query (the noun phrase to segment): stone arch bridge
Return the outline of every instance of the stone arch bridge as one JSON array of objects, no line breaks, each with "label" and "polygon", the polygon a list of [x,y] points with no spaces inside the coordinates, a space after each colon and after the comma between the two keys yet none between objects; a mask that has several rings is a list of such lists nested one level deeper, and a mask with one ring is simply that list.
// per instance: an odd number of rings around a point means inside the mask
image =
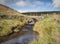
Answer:
[{"label": "stone arch bridge", "polygon": [[32,18],[37,20],[38,21],[42,19],[43,18],[45,17],[43,16],[28,16],[28,18]]}]

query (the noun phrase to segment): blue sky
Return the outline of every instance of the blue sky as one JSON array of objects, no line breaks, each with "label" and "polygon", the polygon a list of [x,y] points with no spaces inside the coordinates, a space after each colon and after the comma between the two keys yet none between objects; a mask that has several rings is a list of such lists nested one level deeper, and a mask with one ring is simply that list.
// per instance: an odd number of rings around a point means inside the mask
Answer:
[{"label": "blue sky", "polygon": [[31,12],[44,11],[60,11],[60,0],[0,0],[0,4],[6,5],[9,6],[9,7],[14,9],[20,12]]}]

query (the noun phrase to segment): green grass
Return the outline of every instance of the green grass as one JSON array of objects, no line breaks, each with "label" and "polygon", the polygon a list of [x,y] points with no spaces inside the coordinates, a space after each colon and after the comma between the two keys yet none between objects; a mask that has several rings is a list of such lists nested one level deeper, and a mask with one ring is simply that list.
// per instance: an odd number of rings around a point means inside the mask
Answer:
[{"label": "green grass", "polygon": [[60,22],[59,22],[52,17],[48,16],[49,17],[46,17],[40,21],[36,22],[35,26],[34,26],[33,30],[38,32],[39,34],[39,39],[36,43],[36,40],[34,43],[34,41],[30,44],[60,44],[60,43],[58,39],[60,39]]},{"label": "green grass", "polygon": [[[3,17],[0,18],[0,36],[4,36],[9,34],[13,32],[12,29],[13,27],[17,27],[13,30],[16,32],[18,32],[20,29],[21,28],[26,24],[28,24],[28,21],[31,21],[31,18],[30,20],[26,17],[28,16],[24,16],[21,18],[20,16],[16,16],[14,15],[13,17],[9,18],[9,17],[10,16],[8,15],[4,16],[5,15],[2,15]],[[8,16],[8,17],[6,17],[7,16]]]},{"label": "green grass", "polygon": [[18,26],[17,25],[21,26],[19,27],[23,26],[24,23],[18,20],[14,19],[1,19],[0,22],[0,36],[8,35],[8,34],[12,32],[11,28],[12,30],[12,27]]}]

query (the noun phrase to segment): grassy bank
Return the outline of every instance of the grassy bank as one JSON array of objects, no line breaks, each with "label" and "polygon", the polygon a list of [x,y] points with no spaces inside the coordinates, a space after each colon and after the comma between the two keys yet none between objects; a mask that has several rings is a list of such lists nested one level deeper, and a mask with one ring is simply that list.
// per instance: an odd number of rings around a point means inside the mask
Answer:
[{"label": "grassy bank", "polygon": [[38,32],[39,34],[39,40],[37,41],[38,42],[34,41],[30,44],[60,44],[60,22],[58,21],[54,18],[50,16],[49,16],[47,17],[46,17],[40,21],[36,22],[35,26],[34,26],[33,30]]},{"label": "grassy bank", "polygon": [[[9,15],[0,15],[0,42],[2,42],[9,39],[14,38],[14,36],[18,35],[18,34],[22,33],[21,28],[25,26],[27,24],[29,24],[27,23],[33,20],[31,19],[26,16],[20,16],[16,15],[18,16],[14,15],[15,16]],[[13,36],[9,38],[8,39],[9,36]]]}]

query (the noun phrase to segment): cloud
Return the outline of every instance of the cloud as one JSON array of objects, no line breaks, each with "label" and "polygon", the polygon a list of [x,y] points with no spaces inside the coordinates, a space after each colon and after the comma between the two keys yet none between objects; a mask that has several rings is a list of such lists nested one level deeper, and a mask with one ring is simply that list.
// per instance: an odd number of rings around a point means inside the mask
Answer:
[{"label": "cloud", "polygon": [[54,2],[51,4],[55,7],[59,7],[60,9],[60,0],[51,0]]},{"label": "cloud", "polygon": [[6,5],[10,5],[14,4],[17,0],[0,0],[0,4]]},{"label": "cloud", "polygon": [[42,5],[43,3],[43,2],[36,0],[35,1],[27,0],[23,1],[25,0],[21,0],[17,2],[14,4],[21,7],[22,6],[33,6]]},{"label": "cloud", "polygon": [[13,5],[22,7],[23,5],[23,7],[26,6],[30,6],[34,7],[39,5],[40,6],[41,5],[52,6],[56,8],[58,8],[59,7],[60,9],[60,0],[52,0],[52,3],[47,2],[43,2],[39,0],[32,0],[34,1],[30,0],[0,0],[0,4],[9,5]]},{"label": "cloud", "polygon": [[0,4],[5,4],[5,0],[0,0]]},{"label": "cloud", "polygon": [[26,1],[19,1],[15,3],[17,6],[24,6],[28,5],[28,2]]},{"label": "cloud", "polygon": [[22,7],[29,6],[27,7],[32,7],[32,8],[37,6],[44,5],[44,4],[47,5],[49,5],[39,0],[32,0],[34,1],[30,0],[0,0],[0,4],[8,5],[12,5],[15,6],[13,5],[20,7],[18,6]]},{"label": "cloud", "polygon": [[14,2],[11,0],[3,0],[5,4],[12,4]]},{"label": "cloud", "polygon": [[[49,2],[44,2],[37,0],[31,2],[30,0],[24,0],[26,1],[21,0],[23,1],[19,1],[15,3],[15,5],[21,7],[26,8],[23,10],[17,10],[20,12],[30,12],[28,11],[33,12],[40,10],[41,9],[45,9],[40,7],[43,6],[47,8],[51,7],[53,5]],[[28,7],[25,7],[26,6]]]}]

